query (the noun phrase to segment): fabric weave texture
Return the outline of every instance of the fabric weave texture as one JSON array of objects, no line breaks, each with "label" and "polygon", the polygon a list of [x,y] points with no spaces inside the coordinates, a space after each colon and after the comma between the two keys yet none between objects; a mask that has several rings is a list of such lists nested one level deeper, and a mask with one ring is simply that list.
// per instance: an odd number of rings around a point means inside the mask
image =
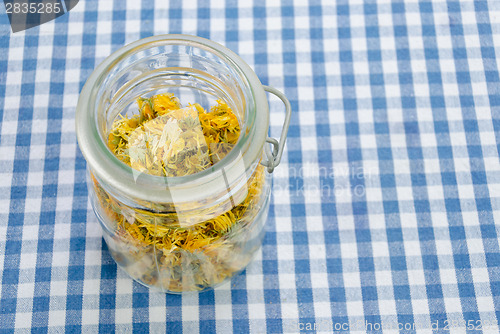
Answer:
[{"label": "fabric weave texture", "polygon": [[[108,1],[86,0],[58,19],[22,32],[12,33],[4,7],[0,11],[0,332],[123,332],[246,333],[347,332],[358,333],[445,332],[497,333],[500,316],[500,76],[500,1],[341,0],[337,1]],[[100,227],[87,199],[86,163],[76,144],[74,117],[79,92],[93,69],[114,50],[139,38],[166,33],[193,34],[219,42],[239,54],[255,71],[262,82],[283,91],[290,101],[294,112],[281,164],[275,170],[271,205],[263,247],[244,272],[225,285],[202,294],[168,295],[151,291],[132,280],[115,265],[103,241]],[[270,96],[271,122],[270,135],[279,137],[284,115],[282,102]]]}]

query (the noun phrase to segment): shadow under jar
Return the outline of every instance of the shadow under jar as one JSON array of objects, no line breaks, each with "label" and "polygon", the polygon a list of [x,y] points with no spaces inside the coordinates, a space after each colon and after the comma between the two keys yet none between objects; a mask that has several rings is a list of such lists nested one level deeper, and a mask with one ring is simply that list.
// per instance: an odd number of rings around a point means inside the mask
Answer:
[{"label": "shadow under jar", "polygon": [[[269,206],[271,174],[280,161],[290,119],[290,105],[283,94],[271,87],[263,86],[251,68],[235,53],[216,43],[199,37],[183,35],[160,35],[139,40],[120,49],[104,60],[92,73],[81,92],[76,111],[76,129],[79,146],[87,162],[89,192],[93,209],[103,229],[103,235],[111,254],[119,266],[133,278],[146,286],[170,293],[205,290],[222,283],[244,269],[261,245]],[[183,176],[158,176],[132,168],[114,155],[106,143],[115,121],[121,117],[131,117],[138,112],[136,99],[165,93],[174,94],[183,105],[199,104],[207,112],[220,100],[224,101],[237,118],[240,131],[238,140],[221,160],[199,172]],[[285,103],[286,114],[280,141],[267,137],[269,126],[269,110],[266,91],[275,95]]]}]

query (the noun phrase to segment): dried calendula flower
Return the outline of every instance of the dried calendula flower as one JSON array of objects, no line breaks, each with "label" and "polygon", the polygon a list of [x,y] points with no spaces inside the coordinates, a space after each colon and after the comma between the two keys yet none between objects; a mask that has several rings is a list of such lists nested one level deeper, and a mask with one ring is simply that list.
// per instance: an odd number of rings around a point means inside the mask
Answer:
[{"label": "dried calendula flower", "polygon": [[171,93],[153,95],[151,98],[141,98],[137,99],[139,114],[128,118],[122,116],[113,123],[112,130],[108,138],[108,145],[115,155],[137,171],[159,176],[182,176],[192,174],[203,170],[220,161],[232,148],[239,138],[240,130],[238,120],[227,104],[221,100],[207,112],[198,104],[190,105],[182,109],[178,99]]},{"label": "dried calendula flower", "polygon": [[152,104],[150,100],[145,98],[139,98],[137,101],[139,107],[140,113],[140,122],[144,122],[144,121],[153,119],[155,117],[155,113],[154,113]]},{"label": "dried calendula flower", "polygon": [[156,114],[163,115],[175,109],[180,109],[181,105],[178,99],[171,93],[162,94],[154,95],[150,100],[152,104],[152,107]]},{"label": "dried calendula flower", "polygon": [[[182,217],[174,209],[158,210],[153,212],[124,205],[103,190],[96,179],[92,177],[97,195],[106,215],[116,223],[116,234],[126,244],[119,244],[106,240],[117,262],[121,263],[132,276],[147,283],[172,291],[181,291],[202,289],[222,281],[241,269],[250,260],[247,241],[255,229],[252,224],[259,211],[265,174],[263,165],[258,165],[243,190],[232,196],[230,205],[219,204],[198,213],[198,217],[207,217],[192,224],[189,217]],[[114,122],[108,138],[108,146],[116,156],[135,170],[153,175],[170,177],[190,175],[206,169],[224,158],[237,142],[241,131],[237,117],[226,103],[220,99],[208,112],[198,104],[190,104],[184,108],[173,94],[167,93],[137,99],[138,114],[128,117],[122,116]]]}]

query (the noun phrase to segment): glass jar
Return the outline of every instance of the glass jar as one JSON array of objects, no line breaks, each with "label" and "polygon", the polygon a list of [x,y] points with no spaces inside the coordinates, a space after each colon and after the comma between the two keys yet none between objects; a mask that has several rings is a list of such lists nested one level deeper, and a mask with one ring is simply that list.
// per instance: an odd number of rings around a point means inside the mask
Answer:
[{"label": "glass jar", "polygon": [[[272,170],[279,164],[289,124],[291,108],[283,94],[271,87],[263,86],[251,68],[236,54],[215,42],[194,36],[182,35],[159,35],[139,40],[120,49],[104,60],[89,77],[80,95],[76,112],[76,130],[79,146],[87,162],[89,195],[93,209],[102,227],[104,239],[113,258],[132,278],[145,285],[166,292],[200,291],[220,284],[244,269],[261,245],[269,206]],[[237,117],[241,131],[238,141],[225,157],[207,169],[191,175],[172,177],[151,175],[132,168],[117,158],[106,144],[114,120],[121,115],[137,114],[135,102],[137,98],[166,92],[173,93],[181,102],[198,103],[206,109],[218,99],[225,101]],[[269,108],[265,91],[272,93],[284,101],[286,113],[280,141],[267,137],[269,125]]]}]

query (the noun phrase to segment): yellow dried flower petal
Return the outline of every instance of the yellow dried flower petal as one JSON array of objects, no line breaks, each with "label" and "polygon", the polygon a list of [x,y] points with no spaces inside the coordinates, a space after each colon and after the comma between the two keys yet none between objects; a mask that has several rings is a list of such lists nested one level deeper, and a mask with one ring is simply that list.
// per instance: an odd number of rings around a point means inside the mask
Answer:
[{"label": "yellow dried flower petal", "polygon": [[169,111],[171,110],[178,109],[181,107],[179,102],[177,98],[171,93],[166,93],[162,94],[154,95],[151,99],[153,110],[160,115],[164,115],[165,114]]}]

